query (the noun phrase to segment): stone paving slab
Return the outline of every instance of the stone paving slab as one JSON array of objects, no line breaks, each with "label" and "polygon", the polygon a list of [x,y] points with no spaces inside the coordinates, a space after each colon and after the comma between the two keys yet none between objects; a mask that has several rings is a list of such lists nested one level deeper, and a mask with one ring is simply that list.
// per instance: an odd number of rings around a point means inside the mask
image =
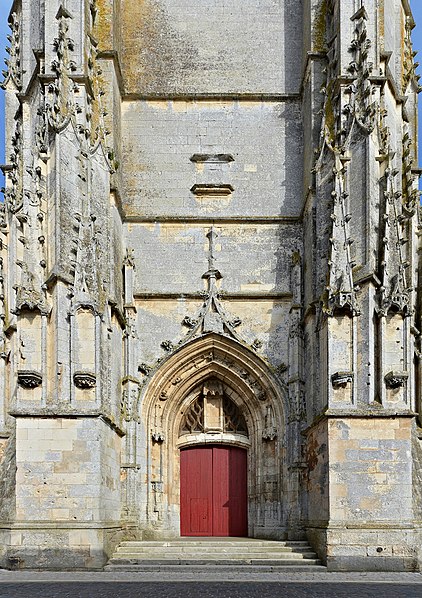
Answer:
[{"label": "stone paving slab", "polygon": [[139,598],[143,597],[170,598],[260,598],[264,595],[268,598],[378,598],[421,598],[422,590],[420,584],[404,583],[372,583],[365,581],[348,583],[334,582],[330,583],[288,582],[269,582],[265,583],[247,582],[232,583],[228,582],[128,582],[110,581],[112,582],[30,582],[16,583],[10,582],[0,583],[0,598],[79,598]]},{"label": "stone paving slab", "polygon": [[172,572],[167,573],[162,571],[141,573],[129,572],[90,572],[82,571],[78,572],[12,571],[0,570],[0,583],[47,582],[124,582],[133,583],[138,582],[187,581],[252,581],[294,583],[298,582],[309,583],[356,583],[360,582],[382,584],[413,584],[422,585],[422,573],[395,573],[353,572],[349,573],[309,572],[299,572],[295,573],[247,571],[241,572],[216,571],[205,568],[198,568],[190,567],[188,571]]}]

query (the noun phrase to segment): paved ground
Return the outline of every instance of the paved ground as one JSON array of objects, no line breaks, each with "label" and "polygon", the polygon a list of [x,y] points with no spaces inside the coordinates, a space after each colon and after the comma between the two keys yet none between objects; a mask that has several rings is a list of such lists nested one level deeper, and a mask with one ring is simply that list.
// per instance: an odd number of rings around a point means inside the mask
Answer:
[{"label": "paved ground", "polygon": [[331,573],[256,573],[224,574],[224,580],[218,580],[216,574],[210,571],[174,573],[93,573],[16,572],[0,571],[0,598],[186,598],[374,598],[422,598],[422,574]]},{"label": "paved ground", "polygon": [[328,598],[370,598],[374,597],[387,598],[422,598],[422,584],[386,583],[362,583],[346,582],[340,583],[294,582],[170,582],[87,582],[41,582],[0,583],[0,598],[139,598],[249,598]]}]

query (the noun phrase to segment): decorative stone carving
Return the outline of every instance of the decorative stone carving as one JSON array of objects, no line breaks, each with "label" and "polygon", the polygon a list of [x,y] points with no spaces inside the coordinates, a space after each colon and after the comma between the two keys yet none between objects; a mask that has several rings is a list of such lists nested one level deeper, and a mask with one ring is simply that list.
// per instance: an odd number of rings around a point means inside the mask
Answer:
[{"label": "decorative stone carving", "polygon": [[259,339],[255,339],[252,344],[251,346],[253,350],[257,351],[262,348],[263,344],[261,340]]},{"label": "decorative stone carving", "polygon": [[204,396],[218,396],[222,397],[223,395],[223,385],[221,381],[217,379],[211,378],[205,382],[203,388],[203,392]]},{"label": "decorative stone carving", "polygon": [[351,258],[350,247],[353,242],[350,236],[348,223],[351,219],[346,206],[348,195],[344,189],[344,182],[345,170],[341,160],[337,155],[336,160],[336,166],[334,170],[335,187],[331,194],[333,199],[333,211],[331,218],[333,223],[332,234],[330,238],[331,252],[329,263],[329,282],[324,310],[327,314],[332,316],[338,310],[349,310],[355,315],[359,314],[355,294],[356,289],[353,280],[353,268],[354,264]]},{"label": "decorative stone carving", "polygon": [[12,33],[6,37],[10,45],[6,48],[9,58],[5,60],[5,62],[7,69],[2,71],[4,78],[4,80],[1,86],[4,90],[11,81],[19,91],[22,89],[22,74],[23,76],[21,60],[21,15],[14,12],[12,12],[8,22]]},{"label": "decorative stone carving", "polygon": [[386,374],[384,378],[387,388],[394,389],[401,388],[399,387],[404,387],[407,380],[409,376],[408,372],[401,371],[401,372],[390,371]]},{"label": "decorative stone carving", "polygon": [[28,264],[18,260],[16,263],[20,267],[22,272],[20,284],[16,286],[16,306],[15,310],[17,313],[24,308],[31,310],[38,309],[43,315],[47,315],[50,313],[51,309],[46,300],[44,293],[36,279],[35,275],[29,270]]},{"label": "decorative stone carving", "polygon": [[414,215],[419,204],[421,193],[418,188],[418,175],[413,171],[415,158],[414,160],[413,140],[406,124],[402,142],[402,173],[403,215],[408,218],[412,217]]},{"label": "decorative stone carving", "polygon": [[208,281],[208,290],[204,292],[204,302],[197,321],[187,316],[183,319],[183,324],[192,330],[188,333],[181,344],[184,344],[198,335],[208,332],[214,332],[220,334],[227,334],[238,340],[240,340],[235,331],[235,327],[238,325],[236,319],[234,327],[228,318],[223,308],[219,299],[219,293],[216,282],[222,278],[220,271],[215,266],[215,241],[218,236],[213,226],[207,233],[209,241],[208,264],[208,270],[204,274],[202,278]]},{"label": "decorative stone carving", "polygon": [[18,370],[18,384],[23,387],[28,389],[32,389],[38,387],[42,384],[42,374],[36,371],[30,370]]},{"label": "decorative stone carving", "polygon": [[134,268],[135,268],[134,248],[128,248],[127,247],[125,256],[123,260],[123,265],[127,267]]},{"label": "decorative stone carving", "polygon": [[171,352],[173,351],[175,347],[171,341],[170,340],[166,340],[161,343],[161,347],[167,352]]},{"label": "decorative stone carving", "polygon": [[160,444],[164,442],[165,441],[165,437],[163,433],[161,432],[156,431],[152,433],[152,438],[153,442]]},{"label": "decorative stone carving", "polygon": [[373,69],[373,64],[367,60],[371,43],[367,36],[367,28],[366,24],[368,17],[365,7],[362,6],[352,17],[355,27],[354,38],[350,46],[350,50],[352,57],[348,70],[354,78],[353,84],[350,87],[350,113],[354,115],[357,122],[366,133],[372,132],[376,123],[377,106],[373,99],[374,90],[371,81],[371,77]]},{"label": "decorative stone carving", "polygon": [[[6,317],[5,300],[5,283],[4,272],[3,259],[4,258],[0,257],[0,341],[4,340],[3,339],[3,328]],[[3,247],[1,241],[0,242],[0,251]]]},{"label": "decorative stone carving", "polygon": [[140,363],[138,367],[138,371],[146,376],[148,376],[151,372],[153,368],[150,366],[144,363]]},{"label": "decorative stone carving", "polygon": [[79,371],[74,373],[73,378],[75,386],[81,389],[90,389],[96,387],[96,376],[93,372]]},{"label": "decorative stone carving", "polygon": [[229,397],[225,396],[223,384],[217,379],[209,379],[204,384],[201,395],[192,402],[185,412],[181,423],[179,435],[220,432],[238,434],[248,437],[248,432],[245,419],[238,406]]},{"label": "decorative stone carving", "polygon": [[[115,172],[118,166],[113,149],[107,146],[107,138],[109,134],[105,122],[106,112],[103,107],[102,100],[104,93],[101,87],[101,78],[102,72],[97,62],[98,48],[98,43],[93,34],[97,12],[94,0],[90,4],[90,22],[88,26],[86,38],[88,51],[86,66],[87,79],[83,82],[77,75],[77,66],[71,55],[75,48],[75,43],[69,36],[69,23],[73,16],[62,3],[59,8],[56,18],[58,22],[58,35],[52,42],[56,56],[50,65],[55,79],[47,83],[45,93],[46,98],[45,105],[46,120],[53,131],[58,132],[64,130],[71,121],[77,135],[81,147],[86,152],[93,154],[101,144],[103,151],[103,155],[107,162],[110,172]],[[46,148],[45,140],[47,136],[41,124],[38,136],[40,146]]]},{"label": "decorative stone carving", "polygon": [[277,437],[277,429],[275,423],[274,413],[272,407],[268,404],[266,411],[264,429],[262,433],[262,439],[265,441],[274,441]]},{"label": "decorative stone carving", "polygon": [[121,398],[120,411],[121,415],[126,422],[134,421],[138,421],[138,405],[139,389],[138,387],[134,388],[124,388],[122,392]]},{"label": "decorative stone carving", "polygon": [[6,232],[8,227],[7,223],[6,208],[4,203],[0,203],[0,233],[2,232]]},{"label": "decorative stone carving", "polygon": [[338,388],[345,388],[348,384],[353,382],[353,372],[347,371],[339,371],[334,373],[331,377],[331,381],[333,388],[337,389]]},{"label": "decorative stone carving", "polygon": [[69,29],[69,19],[73,18],[68,10],[61,5],[56,17],[58,21],[58,36],[54,39],[53,44],[56,56],[51,65],[51,68],[55,75],[55,80],[48,85],[46,106],[49,125],[56,131],[62,130],[69,122],[75,111],[73,96],[73,88],[74,84],[70,75],[76,71],[76,63],[70,58],[69,53],[73,51],[75,47],[74,42],[68,35]]},{"label": "decorative stone carving", "polygon": [[[75,227],[78,231],[78,237],[76,245],[76,257],[73,265],[74,271],[73,300],[74,305],[81,304],[92,305],[98,313],[103,313],[105,306],[106,292],[104,286],[106,282],[100,275],[101,269],[100,267],[103,250],[100,239],[102,232],[96,222],[97,218],[93,213],[85,215],[75,214]],[[89,206],[85,206],[86,211]]]},{"label": "decorative stone carving", "polygon": [[22,130],[21,114],[19,114],[15,127],[15,131],[11,141],[12,150],[9,156],[10,164],[4,169],[7,183],[4,193],[6,209],[13,213],[15,213],[22,208],[23,202],[23,153]]},{"label": "decorative stone carving", "polygon": [[302,339],[303,337],[303,328],[299,318],[297,317],[295,318],[294,319],[292,315],[292,319],[291,324],[289,328],[289,338],[292,339]]},{"label": "decorative stone carving", "polygon": [[198,324],[198,320],[190,317],[191,316],[186,315],[181,324],[191,329],[195,329]]},{"label": "decorative stone carving", "polygon": [[242,320],[238,317],[236,317],[230,321],[230,324],[232,328],[236,328],[241,325],[242,325]]},{"label": "decorative stone carving", "polygon": [[384,227],[382,242],[382,251],[383,255],[381,285],[379,292],[379,313],[385,316],[391,310],[398,311],[404,315],[408,314],[411,310],[411,290],[408,286],[406,278],[407,265],[404,256],[404,247],[407,242],[403,237],[402,226],[400,215],[401,193],[396,191],[395,179],[398,173],[388,167],[385,174],[386,188],[384,195],[385,200]]},{"label": "decorative stone carving", "polygon": [[414,59],[418,52],[413,50],[412,38],[411,33],[414,26],[410,17],[406,16],[404,47],[404,56],[402,78],[402,90],[403,94],[406,94],[410,83],[414,80],[417,91],[421,91],[419,84],[420,75],[417,74],[416,69],[419,63],[415,63]]}]

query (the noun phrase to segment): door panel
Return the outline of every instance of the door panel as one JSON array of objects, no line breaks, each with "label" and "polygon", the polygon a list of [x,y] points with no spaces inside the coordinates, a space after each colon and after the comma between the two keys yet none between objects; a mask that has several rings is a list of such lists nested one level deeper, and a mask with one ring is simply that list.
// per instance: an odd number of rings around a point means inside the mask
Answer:
[{"label": "door panel", "polygon": [[230,447],[214,447],[213,452],[213,535],[218,536],[229,536],[230,510],[230,482],[229,478],[230,462]]},{"label": "door panel", "polygon": [[237,537],[247,536],[247,451],[234,447],[230,450],[229,473],[229,499],[230,515],[228,533],[229,536],[239,536]]},{"label": "door panel", "polygon": [[180,456],[180,479],[181,501],[181,535],[188,536],[208,536],[212,535],[212,447],[205,447],[201,450],[195,449],[182,450]]},{"label": "door panel", "polygon": [[222,446],[203,446],[194,448],[182,449],[180,454],[181,526],[181,536],[247,536],[247,454],[245,450],[236,447]]}]

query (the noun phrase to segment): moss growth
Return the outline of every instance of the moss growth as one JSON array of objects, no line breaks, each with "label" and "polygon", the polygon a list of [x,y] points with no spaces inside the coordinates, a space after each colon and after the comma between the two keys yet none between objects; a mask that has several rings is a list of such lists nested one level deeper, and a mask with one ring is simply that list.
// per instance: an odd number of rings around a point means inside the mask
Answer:
[{"label": "moss growth", "polygon": [[335,139],[335,117],[333,104],[332,97],[334,82],[330,81],[327,86],[327,95],[325,105],[325,121],[326,131],[328,134],[330,143],[334,143]]},{"label": "moss growth", "polygon": [[327,0],[320,0],[319,6],[316,11],[316,16],[314,21],[314,25],[312,33],[313,51],[316,52],[323,52],[325,49],[326,25],[327,11]]}]

